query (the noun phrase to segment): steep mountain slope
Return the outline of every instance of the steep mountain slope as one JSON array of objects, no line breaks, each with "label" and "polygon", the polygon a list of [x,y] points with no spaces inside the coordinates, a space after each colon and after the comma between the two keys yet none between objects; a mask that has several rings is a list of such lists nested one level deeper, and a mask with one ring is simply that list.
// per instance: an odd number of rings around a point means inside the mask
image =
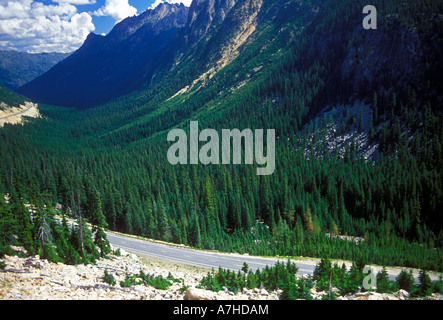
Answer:
[{"label": "steep mountain slope", "polygon": [[26,98],[16,93],[2,84],[0,82],[0,106],[4,109],[11,107],[17,107],[22,104],[26,103]]},{"label": "steep mountain slope", "polygon": [[188,8],[181,4],[180,5],[164,3],[158,6],[153,10],[148,10],[138,16],[128,18],[117,24],[107,36],[99,36],[91,33],[81,48],[64,61],[42,76],[22,87],[19,92],[38,101],[57,105],[83,107],[87,107],[108,101],[128,91],[133,87],[132,78],[139,68],[152,58],[175,37],[176,33],[184,26],[187,16]]},{"label": "steep mountain slope", "polygon": [[0,50],[0,82],[12,89],[16,89],[43,74],[59,62],[69,56],[69,54],[59,53],[50,53],[32,54],[8,50]]},{"label": "steep mountain slope", "polygon": [[[162,64],[170,66],[166,69],[166,77],[171,74],[182,76],[185,84],[191,86],[200,80],[209,79],[218,71],[229,64],[243,52],[259,46],[265,47],[267,43],[275,43],[279,41],[279,34],[288,28],[281,19],[282,12],[288,10],[287,16],[293,19],[293,24],[298,24],[300,17],[305,19],[304,23],[308,23],[314,14],[310,10],[314,6],[296,1],[276,1],[272,3],[267,3],[261,0],[224,0],[218,1],[212,0],[210,1],[193,1],[190,8],[187,24],[179,34],[175,42],[165,50],[165,57]],[[282,50],[286,44],[280,43],[276,46]],[[154,70],[155,78],[160,78],[155,73],[159,70]],[[170,76],[167,82],[174,83]],[[273,35],[268,31],[273,30]],[[145,76],[150,76],[149,71]],[[268,56],[273,53],[267,52]],[[150,79],[146,78],[148,84]],[[192,79],[191,83],[187,82]]]}]

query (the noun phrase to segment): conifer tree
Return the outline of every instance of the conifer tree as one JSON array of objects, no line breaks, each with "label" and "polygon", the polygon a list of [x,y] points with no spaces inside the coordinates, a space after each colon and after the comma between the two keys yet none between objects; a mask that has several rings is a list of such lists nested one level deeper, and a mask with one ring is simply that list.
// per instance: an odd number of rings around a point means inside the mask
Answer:
[{"label": "conifer tree", "polygon": [[39,205],[36,209],[35,226],[37,230],[37,240],[39,244],[38,246],[42,251],[42,257],[49,260],[48,257],[50,256],[54,257],[52,246],[53,239],[52,234],[52,230],[51,226],[54,213],[46,206]]},{"label": "conifer tree", "polygon": [[314,228],[311,211],[309,207],[308,207],[304,215],[304,218],[305,228],[308,233],[312,235],[314,232]]},{"label": "conifer tree", "polygon": [[107,223],[104,215],[102,209],[102,205],[100,195],[97,190],[93,191],[93,196],[91,200],[92,201],[89,206],[91,211],[92,217],[93,233],[95,233],[94,244],[99,248],[101,257],[103,257],[111,251],[110,246],[105,230],[107,227]]},{"label": "conifer tree", "polygon": [[422,269],[421,271],[420,269],[419,278],[420,283],[419,286],[419,291],[420,295],[424,296],[428,296],[432,294],[432,289],[433,287],[431,279],[426,271],[427,270]]},{"label": "conifer tree", "polygon": [[17,199],[17,202],[13,206],[13,210],[16,216],[18,228],[17,233],[18,239],[21,245],[30,253],[34,253],[35,244],[34,241],[34,226],[31,222],[31,218],[29,213],[27,209],[24,204],[22,199]]},{"label": "conifer tree", "polygon": [[197,212],[197,205],[195,202],[194,206],[194,210],[192,211],[190,224],[189,239],[189,244],[195,247],[200,248],[201,246],[201,239],[200,226],[198,217]]},{"label": "conifer tree", "polygon": [[399,289],[402,289],[407,291],[411,293],[414,287],[414,278],[411,270],[410,269],[408,273],[406,270],[402,270],[396,279],[396,284]]},{"label": "conifer tree", "polygon": [[0,244],[2,249],[0,252],[0,256],[6,253],[10,253],[10,245],[13,244],[14,235],[17,231],[17,224],[12,213],[9,206],[6,202],[3,194],[0,194]]},{"label": "conifer tree", "polygon": [[160,199],[158,206],[158,210],[157,214],[158,220],[158,231],[160,239],[165,241],[169,241],[169,225],[167,216],[165,208],[162,200]]},{"label": "conifer tree", "polygon": [[216,242],[218,238],[217,224],[218,226],[218,218],[216,214],[216,201],[212,184],[211,179],[207,175],[204,181],[204,207],[206,218],[208,222],[209,234]]}]

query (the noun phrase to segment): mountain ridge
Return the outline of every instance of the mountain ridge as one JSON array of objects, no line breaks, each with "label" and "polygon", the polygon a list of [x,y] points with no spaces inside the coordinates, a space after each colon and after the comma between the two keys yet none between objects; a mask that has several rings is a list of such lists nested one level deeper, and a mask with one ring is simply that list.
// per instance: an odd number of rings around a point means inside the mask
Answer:
[{"label": "mountain ridge", "polygon": [[128,91],[132,86],[131,77],[146,61],[153,57],[174,38],[177,31],[184,26],[188,8],[181,4],[170,4],[164,3],[137,16],[127,18],[115,26],[107,36],[96,35],[91,33],[81,47],[67,59],[38,78],[22,87],[17,91],[40,102],[73,107],[87,107],[106,102]]},{"label": "mountain ridge", "polygon": [[14,90],[41,75],[47,71],[52,67],[70,55],[71,54],[57,53],[41,53],[39,54],[20,52],[12,50],[0,50],[0,82],[7,86],[9,88]]}]

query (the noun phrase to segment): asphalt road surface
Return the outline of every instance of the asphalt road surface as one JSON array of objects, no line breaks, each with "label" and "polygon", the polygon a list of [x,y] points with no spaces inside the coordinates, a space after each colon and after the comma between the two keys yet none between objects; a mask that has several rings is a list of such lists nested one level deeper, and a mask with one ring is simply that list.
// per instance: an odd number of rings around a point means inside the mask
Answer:
[{"label": "asphalt road surface", "polygon": [[[126,251],[147,256],[152,256],[168,260],[210,269],[217,269],[220,267],[236,271],[241,270],[244,262],[248,264],[250,270],[255,272],[258,269],[263,269],[266,265],[270,266],[274,265],[277,261],[286,262],[287,260],[283,259],[269,258],[227,253],[213,252],[192,249],[184,247],[157,243],[150,241],[108,232],[107,234],[109,242],[115,247],[123,248]],[[291,260],[296,264],[299,269],[298,274],[300,275],[313,274],[316,265],[315,261]],[[387,269],[390,280],[395,280],[402,268],[388,267]],[[413,268],[413,274],[416,282],[418,283],[419,270]],[[430,274],[432,280],[437,280],[440,274],[432,271]],[[375,274],[381,270],[381,266],[373,266]]]},{"label": "asphalt road surface", "polygon": [[[114,233],[107,233],[108,239],[111,245],[124,249],[125,251],[132,252],[148,256],[152,256],[195,266],[218,269],[219,267],[236,271],[241,270],[244,262],[247,263],[251,271],[264,268],[266,265],[271,266],[275,264],[278,260],[274,258],[266,258],[243,255],[235,254],[210,252],[156,243],[139,239],[118,235]],[[298,274],[303,275],[313,273],[315,266],[312,264],[297,261],[296,264],[299,269]],[[282,259],[281,262],[287,262]]]},{"label": "asphalt road surface", "polygon": [[29,106],[29,107],[24,110],[21,111],[17,113],[11,114],[6,116],[0,117],[0,119],[4,119],[9,118],[15,116],[17,116],[24,113],[28,111],[33,107],[35,106],[32,104],[30,105]]}]

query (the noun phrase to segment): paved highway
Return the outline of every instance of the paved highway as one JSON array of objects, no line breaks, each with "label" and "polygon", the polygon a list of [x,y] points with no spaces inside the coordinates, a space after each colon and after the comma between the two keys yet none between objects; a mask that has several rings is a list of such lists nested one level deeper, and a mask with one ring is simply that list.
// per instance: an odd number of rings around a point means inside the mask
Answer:
[{"label": "paved highway", "polygon": [[[163,244],[156,243],[144,240],[127,237],[113,233],[107,233],[108,239],[112,246],[121,248],[127,251],[149,256],[157,257],[190,265],[208,268],[218,269],[219,267],[236,271],[240,270],[245,261],[252,271],[263,268],[267,265],[271,266],[279,260],[272,258],[266,258],[235,254],[210,252]],[[300,275],[309,274],[313,273],[315,266],[312,264],[297,261],[296,264],[298,266]],[[284,259],[279,261],[286,262]]]},{"label": "paved highway", "polygon": [[1,117],[0,116],[0,121],[1,119],[5,119],[15,116],[17,116],[24,113],[28,111],[35,106],[33,105],[35,104],[29,104],[29,105],[26,109],[16,113]]},{"label": "paved highway", "polygon": [[[219,267],[236,271],[241,270],[244,262],[248,264],[250,270],[255,271],[263,268],[267,265],[272,266],[278,261],[287,262],[283,259],[259,257],[245,255],[205,251],[192,249],[175,245],[162,244],[150,241],[109,232],[107,234],[109,242],[115,247],[123,248],[126,251],[148,256],[152,256],[191,265],[212,269],[218,269]],[[300,275],[313,274],[316,264],[313,260],[309,261],[293,261],[299,269],[298,274]],[[395,280],[402,268],[394,267],[388,267],[387,269],[390,280]],[[437,280],[440,274],[435,272],[430,272],[431,280]],[[419,269],[413,269],[413,273],[416,281],[418,284]],[[376,274],[381,270],[381,266],[372,266]]]}]

